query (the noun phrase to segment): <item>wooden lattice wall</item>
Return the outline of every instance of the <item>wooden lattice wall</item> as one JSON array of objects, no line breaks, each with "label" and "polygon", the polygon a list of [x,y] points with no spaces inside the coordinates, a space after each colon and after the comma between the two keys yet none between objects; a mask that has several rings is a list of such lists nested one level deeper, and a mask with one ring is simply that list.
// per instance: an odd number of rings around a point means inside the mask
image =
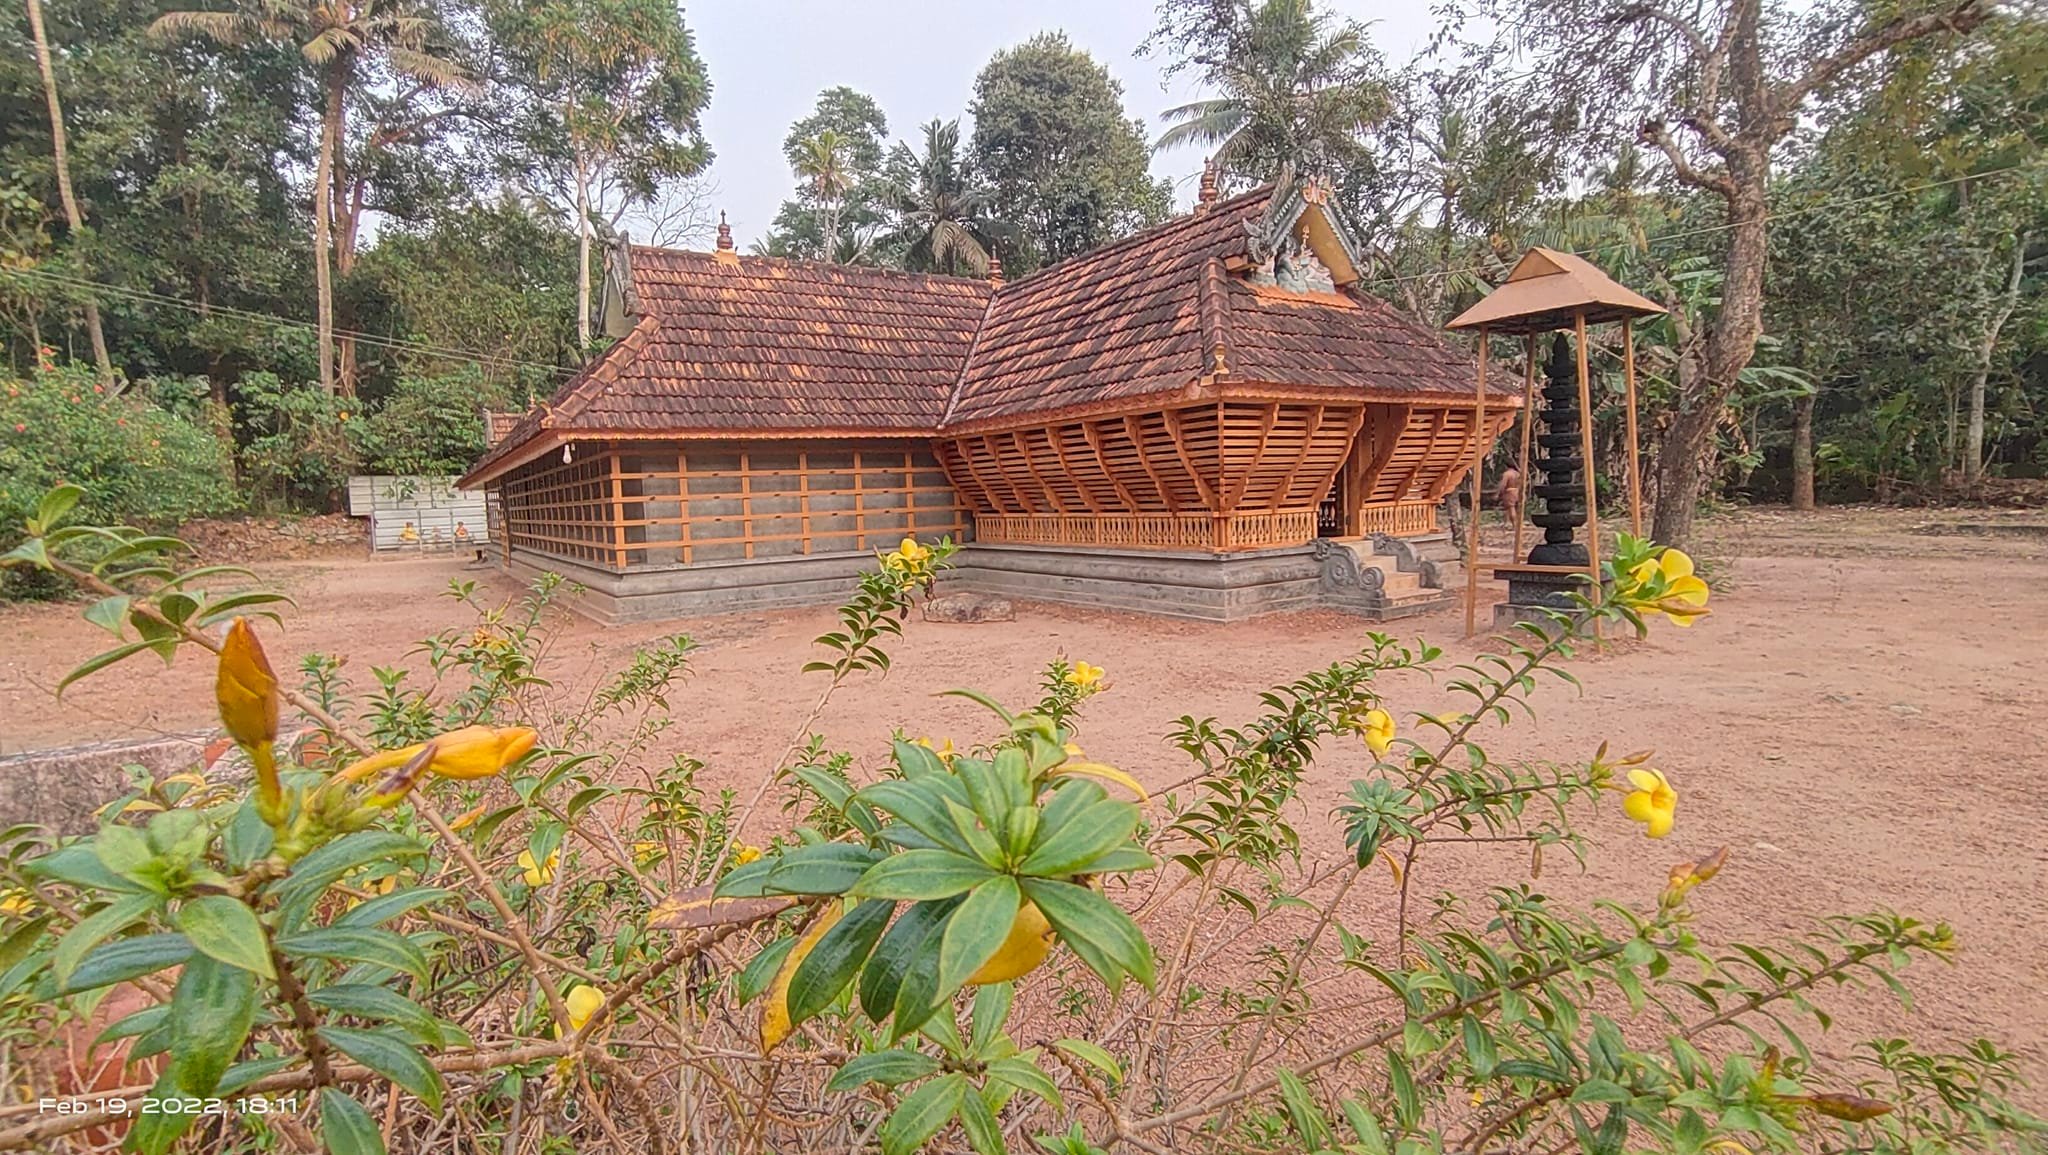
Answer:
[{"label": "wooden lattice wall", "polygon": [[1147,413],[1078,419],[942,439],[938,459],[974,513],[977,540],[1039,544],[1088,544],[1159,548],[1251,549],[1300,544],[1316,536],[1316,508],[1344,475],[1352,532],[1424,533],[1435,528],[1434,505],[1478,453],[1470,410],[1348,403],[1228,401]]},{"label": "wooden lattice wall", "polygon": [[713,561],[761,560],[890,548],[907,535],[932,540],[964,530],[964,510],[927,444],[767,441],[583,445],[568,465],[548,458],[507,475],[502,491],[511,547],[621,572]]}]

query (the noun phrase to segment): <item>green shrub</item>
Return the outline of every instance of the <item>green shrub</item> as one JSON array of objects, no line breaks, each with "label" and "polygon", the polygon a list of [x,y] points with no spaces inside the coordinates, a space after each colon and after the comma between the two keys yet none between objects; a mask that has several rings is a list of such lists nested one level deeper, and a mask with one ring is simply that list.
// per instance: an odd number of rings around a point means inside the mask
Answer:
[{"label": "green shrub", "polygon": [[363,422],[364,403],[357,399],[336,397],[311,384],[285,382],[272,373],[262,372],[244,375],[237,384],[239,399],[235,419],[241,441],[241,471],[246,494],[253,502],[272,508],[329,510],[357,467],[358,458],[351,432]]},{"label": "green shrub", "polygon": [[403,475],[459,474],[480,457],[486,446],[482,407],[501,401],[499,388],[489,383],[477,367],[471,365],[448,375],[401,377],[379,409],[362,420],[348,425],[366,470],[373,473]]},{"label": "green shrub", "polygon": [[[169,526],[190,518],[233,511],[237,505],[228,446],[201,425],[174,415],[135,392],[110,395],[86,368],[56,364],[47,359],[27,378],[0,377],[0,527],[0,549],[20,541],[20,527],[46,491],[64,481],[86,489],[85,515],[98,522]],[[0,596],[49,596],[54,586],[14,581],[0,587]]]}]

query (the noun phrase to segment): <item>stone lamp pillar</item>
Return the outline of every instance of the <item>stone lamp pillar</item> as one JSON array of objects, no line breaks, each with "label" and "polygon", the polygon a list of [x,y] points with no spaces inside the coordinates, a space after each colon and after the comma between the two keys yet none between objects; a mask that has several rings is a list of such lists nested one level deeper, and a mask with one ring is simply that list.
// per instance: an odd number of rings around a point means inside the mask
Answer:
[{"label": "stone lamp pillar", "polygon": [[[1554,337],[1542,387],[1541,430],[1534,438],[1539,452],[1532,465],[1542,482],[1531,487],[1529,495],[1542,503],[1530,520],[1544,531],[1543,540],[1530,550],[1525,563],[1532,566],[1588,566],[1588,547],[1577,539],[1577,530],[1587,523],[1583,485],[1588,464],[1583,458],[1575,358],[1570,338],[1561,333]],[[1570,593],[1585,584],[1576,574],[1509,572],[1508,606],[1571,608]]]}]

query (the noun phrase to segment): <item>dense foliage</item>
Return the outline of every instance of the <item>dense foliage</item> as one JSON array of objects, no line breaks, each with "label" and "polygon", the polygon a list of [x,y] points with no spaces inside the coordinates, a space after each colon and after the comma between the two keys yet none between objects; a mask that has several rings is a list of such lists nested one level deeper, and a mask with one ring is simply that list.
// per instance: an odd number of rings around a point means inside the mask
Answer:
[{"label": "dense foliage", "polygon": [[[1880,909],[1756,941],[1726,940],[1694,916],[1741,861],[1686,834],[1684,752],[1493,757],[1496,730],[1523,721],[1597,623],[1610,635],[1698,624],[1712,595],[1684,553],[1625,536],[1589,597],[1464,666],[1385,635],[1261,696],[1256,715],[1234,724],[1186,715],[1171,726],[1163,797],[1081,748],[1091,699],[1114,688],[1102,668],[1061,656],[1046,665],[1038,702],[1009,707],[966,689],[990,720],[959,742],[898,734],[878,751],[838,750],[813,729],[837,690],[880,673],[952,551],[907,540],[862,576],[805,672],[820,692],[785,746],[754,750],[736,789],[707,797],[690,756],[647,757],[654,737],[696,733],[665,696],[691,660],[688,637],[656,640],[590,692],[561,693],[548,680],[549,608],[575,592],[550,575],[506,606],[452,586],[477,621],[422,641],[429,680],[384,667],[360,685],[338,655],[304,654],[288,683],[256,633],[285,601],[217,567],[182,573],[178,541],[71,522],[80,491],[61,487],[41,499],[4,566],[61,574],[102,596],[84,615],[115,641],[65,680],[77,694],[107,665],[148,654],[213,663],[220,719],[247,774],[192,770],[110,800],[83,835],[14,828],[0,844],[0,1050],[14,1094],[78,1097],[82,1107],[0,1120],[0,1151],[122,1141],[139,1155],[319,1148],[345,1155],[457,1150],[1018,1152],[1406,1153],[2033,1152],[2048,1125],[2021,1108],[2016,1059],[1983,1039],[1944,1053],[1899,1036],[1850,1040],[1831,1018],[1845,1000],[1880,1007],[1958,946],[1953,931]],[[1547,896],[1537,880],[1632,826],[1675,847],[1671,870],[1583,907]],[[1316,776],[1348,745],[1364,766],[1332,812],[1315,814]],[[1444,853],[1484,863],[1496,884],[1485,892],[1430,893]],[[1345,848],[1334,863],[1303,852],[1306,823],[1328,823]],[[101,1066],[68,1067],[50,1040],[97,1041]]]}]

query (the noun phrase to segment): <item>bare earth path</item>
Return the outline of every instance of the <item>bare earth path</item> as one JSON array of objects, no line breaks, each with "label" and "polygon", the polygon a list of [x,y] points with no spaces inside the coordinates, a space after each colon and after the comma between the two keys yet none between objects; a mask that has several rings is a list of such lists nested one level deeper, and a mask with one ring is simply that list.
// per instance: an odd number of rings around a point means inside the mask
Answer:
[{"label": "bare earth path", "polygon": [[[2048,675],[2048,531],[2010,528],[2043,520],[1977,511],[1859,511],[1800,518],[1768,510],[1712,521],[1702,554],[1715,569],[1715,614],[1689,633],[1668,629],[1582,662],[1585,696],[1551,688],[1539,699],[1540,721],[1489,737],[1494,754],[1585,758],[1603,738],[1621,751],[1653,747],[1682,794],[1677,833],[1650,844],[1612,808],[1584,820],[1597,845],[1585,874],[1560,855],[1539,885],[1563,898],[1608,893],[1651,902],[1669,864],[1726,843],[1735,862],[1697,902],[1709,930],[1757,937],[1801,927],[1815,914],[1886,906],[1955,925],[1963,947],[1952,972],[1919,974],[1914,1028],[1951,1042],[1987,1034],[2024,1056],[2037,1106],[2048,1098],[2048,854]],[[979,707],[929,691],[971,685],[1015,704],[1034,700],[1038,668],[1057,653],[1107,666],[1113,689],[1090,705],[1082,737],[1089,751],[1156,785],[1182,777],[1186,765],[1160,738],[1180,714],[1251,717],[1259,690],[1346,655],[1362,643],[1365,625],[1344,615],[1300,614],[1223,627],[1026,606],[1012,625],[912,625],[887,679],[850,686],[823,719],[834,746],[871,757],[892,728],[965,740],[987,733]],[[210,722],[209,670],[188,661],[171,670],[136,660],[53,701],[47,687],[108,640],[67,606],[0,609],[0,751],[206,726]],[[748,783],[775,756],[817,689],[796,671],[830,614],[809,609],[678,624],[704,645],[672,701],[676,725],[662,740],[708,762],[707,784]],[[474,622],[472,613],[441,596],[455,562],[294,562],[258,567],[299,601],[272,653],[281,670],[305,651],[347,652],[359,687],[373,665],[420,665],[405,654],[421,635]],[[643,626],[608,631],[574,620],[557,636],[554,676],[573,692],[666,629]],[[1330,751],[1298,817],[1312,856],[1334,862],[1342,849],[1326,814],[1366,760],[1349,748]],[[1422,892],[1520,881],[1526,862],[1445,848],[1428,864]],[[1857,996],[1835,1037],[1898,1030],[1907,1024],[1881,1000]],[[1464,656],[1453,613],[1398,623],[1400,637],[1427,637]],[[1392,689],[1400,709],[1440,710],[1458,703],[1418,678]],[[1373,910],[1346,914],[1370,925]]]}]

